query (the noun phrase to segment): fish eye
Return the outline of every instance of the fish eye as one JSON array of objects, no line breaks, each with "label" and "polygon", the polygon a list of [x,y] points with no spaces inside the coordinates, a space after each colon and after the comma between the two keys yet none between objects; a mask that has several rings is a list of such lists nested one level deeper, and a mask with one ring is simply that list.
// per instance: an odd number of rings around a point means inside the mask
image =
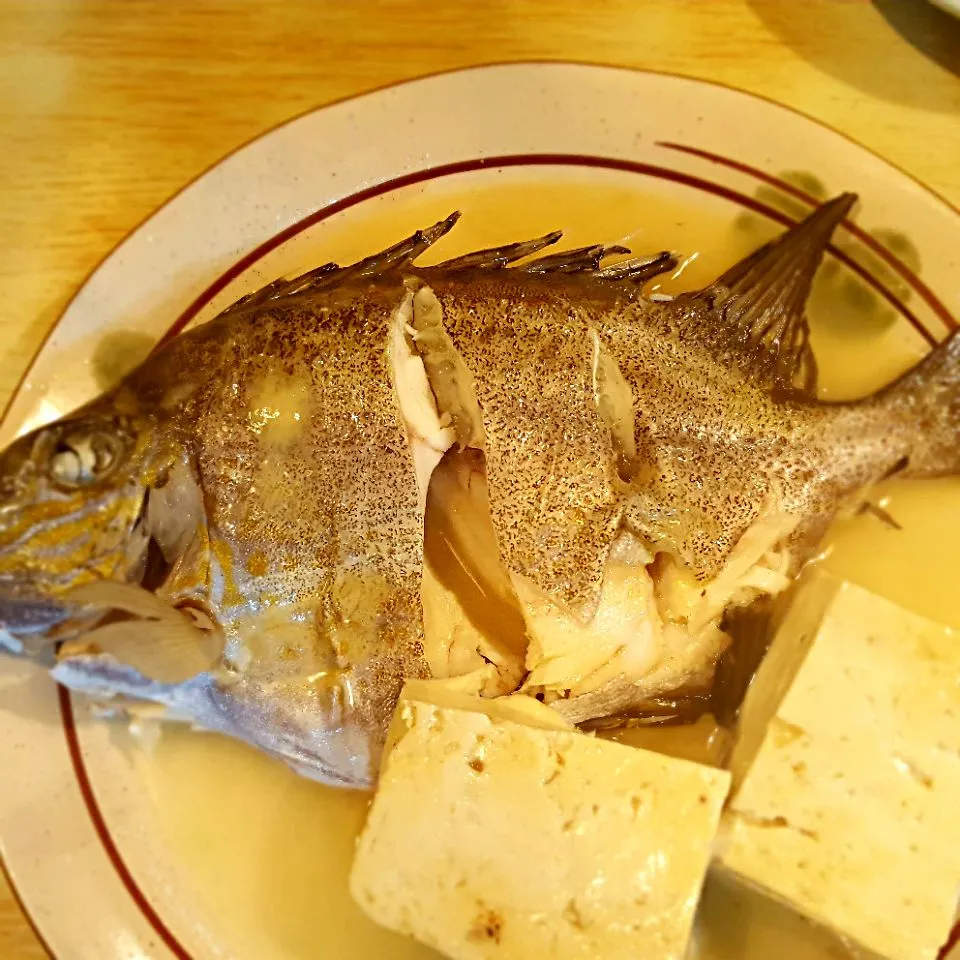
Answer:
[{"label": "fish eye", "polygon": [[106,433],[91,433],[87,434],[71,433],[60,438],[49,460],[48,472],[52,481],[63,488],[74,489],[95,484],[103,480],[115,469],[123,454],[123,445],[121,439]]}]

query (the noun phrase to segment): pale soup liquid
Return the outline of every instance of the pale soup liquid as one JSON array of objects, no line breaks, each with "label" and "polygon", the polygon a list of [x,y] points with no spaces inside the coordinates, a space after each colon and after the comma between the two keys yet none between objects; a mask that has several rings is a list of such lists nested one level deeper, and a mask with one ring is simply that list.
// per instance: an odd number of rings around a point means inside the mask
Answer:
[{"label": "pale soup liquid", "polygon": [[[278,763],[223,737],[169,730],[152,753],[139,757],[166,833],[166,848],[192,880],[188,896],[215,941],[223,930],[239,956],[272,960],[347,957],[357,960],[423,960],[436,954],[367,921],[349,898],[347,879],[355,842],[370,797],[324,787],[297,777]],[[349,263],[458,208],[466,214],[435,259],[564,228],[568,245],[627,240],[638,254],[671,248],[693,256],[677,278],[660,281],[662,292],[696,288],[768,237],[773,229],[720,205],[712,208],[686,193],[670,197],[645,194],[626,176],[518,175],[505,182],[493,172],[477,177],[478,187],[467,192],[439,184],[402,191],[363,205],[275,253],[263,265],[262,280],[316,265],[330,258]],[[839,521],[828,539],[825,567],[922,614],[960,628],[960,600],[948,588],[949,572],[960,570],[960,479],[894,484],[875,495],[904,529],[895,530],[868,513]],[[828,396],[844,399],[869,392],[916,361],[926,348],[909,329],[855,297],[845,298],[843,288],[820,290],[813,316],[821,372]],[[806,960],[846,956],[842,946],[779,907],[711,880],[700,909],[696,955],[701,960]],[[665,732],[662,747],[668,752],[678,751],[676,732]],[[839,281],[834,270],[833,285],[853,282],[845,270]]]}]

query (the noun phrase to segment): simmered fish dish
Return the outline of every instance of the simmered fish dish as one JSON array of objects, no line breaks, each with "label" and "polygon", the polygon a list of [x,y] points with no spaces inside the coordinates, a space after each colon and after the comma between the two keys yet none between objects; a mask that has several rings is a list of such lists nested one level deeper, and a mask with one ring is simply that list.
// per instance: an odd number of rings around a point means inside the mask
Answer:
[{"label": "simmered fish dish", "polygon": [[115,388],[78,411],[17,440],[0,459],[0,639],[12,652],[50,658],[57,681],[135,713],[141,701],[161,705],[170,718],[236,736],[327,783],[366,787],[374,782],[388,727],[405,680],[455,678],[485,698],[516,695],[538,700],[572,725],[622,718],[693,717],[708,708],[717,667],[731,643],[730,620],[789,588],[838,509],[888,475],[927,477],[960,472],[960,337],[954,336],[904,377],[860,403],[820,403],[804,304],[830,236],[856,201],[849,193],[830,202],[700,290],[670,299],[645,297],[642,284],[676,264],[669,252],[634,259],[617,245],[544,253],[560,234],[482,251],[427,268],[417,258],[456,224],[456,215],[350,267],[327,264],[291,280],[279,279],[159,349]]}]

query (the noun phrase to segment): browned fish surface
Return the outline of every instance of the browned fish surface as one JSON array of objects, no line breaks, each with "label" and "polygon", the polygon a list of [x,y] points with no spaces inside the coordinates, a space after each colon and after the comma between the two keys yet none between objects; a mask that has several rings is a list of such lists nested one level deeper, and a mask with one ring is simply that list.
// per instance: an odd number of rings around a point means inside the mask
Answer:
[{"label": "browned fish surface", "polygon": [[419,269],[416,257],[454,225],[454,217],[352,268],[322,267],[294,280],[279,280],[163,348],[115,389],[80,411],[15,443],[0,460],[0,638],[15,651],[60,639],[56,679],[97,696],[160,702],[172,716],[238,736],[331,783],[369,784],[401,684],[410,677],[457,678],[487,696],[521,691],[545,701],[574,722],[648,709],[662,699],[708,690],[717,660],[729,641],[721,626],[724,613],[785,589],[841,503],[891,472],[927,476],[960,471],[960,340],[956,336],[905,377],[864,402],[829,405],[812,400],[816,371],[802,307],[831,232],[853,205],[847,194],[698,293],[656,303],[642,295],[642,282],[673,265],[670,255],[602,265],[618,248],[595,247],[532,259],[559,234]]}]

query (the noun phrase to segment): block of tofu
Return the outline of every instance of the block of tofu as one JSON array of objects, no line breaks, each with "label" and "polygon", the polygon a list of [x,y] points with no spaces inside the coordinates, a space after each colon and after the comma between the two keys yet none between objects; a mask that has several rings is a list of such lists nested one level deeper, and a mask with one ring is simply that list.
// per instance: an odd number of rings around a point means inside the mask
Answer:
[{"label": "block of tofu", "polygon": [[800,594],[749,691],[743,707],[744,741],[734,753],[734,790],[721,831],[718,865],[873,954],[892,960],[933,960],[949,935],[960,887],[960,635],[850,584],[819,584],[813,594]]},{"label": "block of tofu", "polygon": [[400,703],[379,785],[358,847],[349,885],[356,901],[378,923],[419,940],[456,960],[578,958],[678,960],[683,957],[729,782],[727,772],[565,730],[526,722],[534,714],[521,709],[522,723],[505,717],[501,701],[474,700],[471,710],[459,708],[409,698],[423,686],[412,685]]}]

